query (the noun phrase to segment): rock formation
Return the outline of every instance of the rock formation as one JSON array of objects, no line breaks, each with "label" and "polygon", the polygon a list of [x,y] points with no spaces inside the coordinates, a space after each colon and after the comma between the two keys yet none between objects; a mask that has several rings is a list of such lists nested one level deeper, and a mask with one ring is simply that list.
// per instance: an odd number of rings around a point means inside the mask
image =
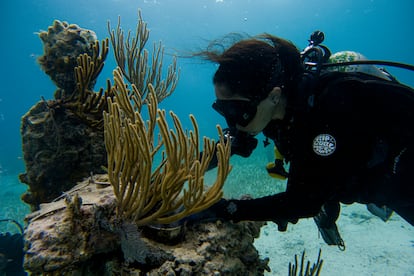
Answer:
[{"label": "rock formation", "polygon": [[62,275],[66,273],[84,275],[138,275],[142,273],[149,275],[262,275],[267,268],[267,260],[261,260],[253,244],[254,238],[259,237],[261,222],[244,222],[236,224],[218,221],[187,226],[183,224],[160,227],[155,225],[137,228],[132,225],[124,224],[117,220],[115,213],[116,202],[111,186],[100,187],[100,183],[107,181],[107,175],[99,175],[93,180],[89,179],[81,182],[57,201],[41,205],[40,210],[30,215],[28,227],[25,232],[26,246],[25,269],[34,275],[45,275],[55,273]]}]

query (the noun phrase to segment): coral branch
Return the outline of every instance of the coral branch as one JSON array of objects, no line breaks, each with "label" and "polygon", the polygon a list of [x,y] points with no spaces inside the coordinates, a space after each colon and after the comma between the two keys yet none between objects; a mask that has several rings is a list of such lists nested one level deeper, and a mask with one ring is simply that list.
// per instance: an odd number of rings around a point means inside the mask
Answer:
[{"label": "coral branch", "polygon": [[311,266],[310,265],[310,261],[307,261],[306,266],[305,268],[305,251],[302,252],[300,266],[298,263],[297,255],[295,255],[295,264],[289,263],[288,276],[317,276],[319,275],[323,265],[323,261],[321,258],[321,250],[320,248],[318,255],[317,261]]},{"label": "coral branch", "polygon": [[[165,111],[158,109],[157,100],[153,86],[149,84],[149,92],[147,96],[148,114],[149,120],[145,122],[140,113],[134,110],[133,104],[128,97],[131,93],[121,77],[121,69],[116,69],[114,73],[115,84],[113,89],[116,94],[113,100],[109,99],[109,111],[104,113],[105,135],[105,141],[108,154],[108,175],[118,202],[118,216],[126,220],[133,220],[139,225],[154,223],[164,224],[173,222],[191,214],[209,207],[221,198],[223,184],[231,168],[229,164],[230,150],[230,144],[223,139],[216,145],[219,162],[216,181],[206,192],[204,188],[204,174],[213,155],[216,150],[214,141],[204,137],[203,156],[200,158],[198,125],[193,115],[189,115],[194,129],[186,134],[178,117],[171,111],[170,115],[174,125],[172,130],[168,125]],[[160,164],[155,165],[156,156],[161,158]],[[154,140],[156,129],[161,133]],[[217,126],[219,133],[223,138],[221,127]]]},{"label": "coral branch", "polygon": [[134,84],[138,90],[134,91],[140,93],[139,98],[146,99],[149,93],[149,88],[148,84],[152,84],[158,103],[167,97],[170,96],[175,89],[178,81],[179,71],[177,67],[176,57],[173,57],[172,63],[168,66],[167,73],[164,80],[162,70],[163,66],[164,48],[161,43],[156,44],[154,43],[152,52],[151,63],[149,61],[149,52],[145,48],[147,42],[149,37],[149,31],[146,24],[143,20],[139,10],[139,18],[134,38],[129,30],[126,39],[124,32],[121,28],[119,17],[116,30],[112,30],[108,21],[108,30],[110,34],[111,42],[114,51],[114,55],[120,71],[130,84]]},{"label": "coral branch", "polygon": [[68,96],[63,98],[64,106],[70,109],[81,119],[93,127],[103,129],[103,121],[102,112],[107,109],[107,98],[112,96],[111,82],[107,79],[107,87],[105,90],[101,88],[98,93],[92,90],[96,80],[103,68],[105,60],[107,56],[109,48],[108,45],[110,40],[106,39],[101,42],[102,46],[100,48],[98,40],[92,47],[92,57],[85,53],[78,56],[77,61],[78,66],[74,68],[75,73],[76,87],[75,91]]}]

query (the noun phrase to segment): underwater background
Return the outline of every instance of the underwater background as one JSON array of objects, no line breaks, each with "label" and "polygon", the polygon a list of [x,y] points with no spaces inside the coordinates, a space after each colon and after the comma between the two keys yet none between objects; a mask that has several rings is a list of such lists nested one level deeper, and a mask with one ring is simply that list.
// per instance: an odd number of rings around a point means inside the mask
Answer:
[{"label": "underwater background", "polygon": [[[21,149],[20,125],[22,116],[42,97],[51,99],[56,88],[48,76],[41,71],[35,59],[43,53],[42,44],[37,33],[48,28],[55,19],[95,31],[100,41],[108,36],[107,21],[115,28],[119,16],[123,30],[134,30],[140,9],[150,31],[149,48],[155,42],[161,41],[165,47],[164,63],[168,65],[174,54],[181,56],[203,49],[209,41],[233,32],[254,35],[266,32],[291,40],[300,50],[307,46],[309,35],[317,29],[325,33],[325,44],[333,53],[344,50],[350,50],[360,52],[370,59],[395,61],[414,64],[414,2],[410,0],[312,0],[141,0],[61,1],[42,0],[30,1],[0,1],[0,20],[2,28],[0,47],[1,58],[0,79],[0,218],[15,219],[23,224],[24,216],[31,210],[19,199],[27,187],[18,181],[18,174],[25,171]],[[216,123],[225,127],[225,122],[211,107],[214,97],[212,82],[215,65],[193,58],[178,58],[178,65],[181,71],[179,83],[173,95],[160,104],[161,108],[175,111],[185,127],[191,127],[188,115],[193,113],[197,120],[201,135],[217,138]],[[281,191],[285,184],[267,176],[265,164],[273,159],[272,150],[264,148],[261,142],[252,157],[246,159],[232,157],[231,162],[233,169],[225,185],[225,194],[229,197],[239,197],[244,194],[260,196]],[[116,63],[110,51],[104,68],[95,87],[95,91],[104,86],[107,78],[111,78]],[[414,72],[391,68],[386,68],[402,83],[414,86]],[[11,225],[0,223],[0,232],[17,230]],[[414,229],[410,227],[411,235],[414,241]]]}]

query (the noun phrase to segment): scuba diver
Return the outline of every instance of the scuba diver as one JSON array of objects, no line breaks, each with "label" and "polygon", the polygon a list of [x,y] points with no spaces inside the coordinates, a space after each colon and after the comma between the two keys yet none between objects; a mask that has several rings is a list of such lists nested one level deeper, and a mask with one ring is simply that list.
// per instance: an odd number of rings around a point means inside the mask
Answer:
[{"label": "scuba diver", "polygon": [[[353,52],[332,55],[328,48],[322,44],[325,34],[316,30],[310,37],[308,47],[301,52],[289,41],[269,34],[264,34],[236,42],[228,48],[214,41],[206,50],[195,55],[220,65],[213,77],[216,99],[211,107],[225,118],[229,128],[224,136],[232,141],[232,154],[248,157],[257,146],[256,134],[262,133],[276,145],[276,162],[267,166],[268,173],[287,178],[286,192],[248,200],[222,199],[211,207],[189,218],[191,222],[209,219],[233,220],[271,221],[277,223],[279,231],[286,231],[288,222],[295,223],[301,218],[313,217],[326,243],[345,248],[335,223],[340,213],[340,203],[351,204],[356,202],[366,204],[369,211],[387,221],[393,210],[413,226],[414,222],[414,187],[411,172],[414,168],[414,89],[400,83],[384,69],[380,69],[372,65],[389,65],[414,70],[414,66],[392,62],[370,61]],[[217,160],[211,160],[210,169],[217,165]],[[289,163],[289,170],[285,170],[284,163]],[[217,51],[217,44],[224,50]]]},{"label": "scuba diver", "polygon": [[23,276],[28,274],[24,270],[23,266],[24,252],[23,228],[20,223],[12,219],[0,219],[0,222],[9,222],[14,224],[19,229],[19,233],[12,234],[8,232],[4,233],[0,233],[0,275],[4,275]]}]

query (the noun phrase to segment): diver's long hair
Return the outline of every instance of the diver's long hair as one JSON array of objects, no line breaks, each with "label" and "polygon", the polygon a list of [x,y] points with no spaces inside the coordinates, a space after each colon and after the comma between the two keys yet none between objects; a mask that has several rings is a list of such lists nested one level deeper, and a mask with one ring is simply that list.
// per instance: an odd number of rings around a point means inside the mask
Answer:
[{"label": "diver's long hair", "polygon": [[195,54],[195,55],[219,64],[219,66],[213,78],[213,83],[226,86],[232,93],[249,98],[264,98],[270,92],[273,87],[278,86],[283,87],[286,92],[291,85],[292,80],[302,72],[303,68],[299,50],[290,42],[284,39],[266,33],[253,37],[244,37],[238,34],[230,34],[220,39],[210,42],[206,50]]}]

